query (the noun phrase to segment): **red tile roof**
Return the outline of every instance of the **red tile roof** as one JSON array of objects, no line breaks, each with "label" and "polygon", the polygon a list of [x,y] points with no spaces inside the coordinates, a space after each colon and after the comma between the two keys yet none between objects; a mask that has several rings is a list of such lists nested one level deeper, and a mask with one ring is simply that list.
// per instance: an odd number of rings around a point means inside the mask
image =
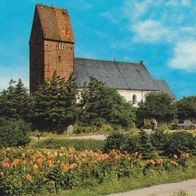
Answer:
[{"label": "red tile roof", "polygon": [[52,40],[70,42],[74,42],[74,37],[70,21],[69,16],[66,10],[61,8],[56,8],[38,4],[36,6],[37,12],[39,16],[40,21],[44,37],[44,39],[48,39]]}]

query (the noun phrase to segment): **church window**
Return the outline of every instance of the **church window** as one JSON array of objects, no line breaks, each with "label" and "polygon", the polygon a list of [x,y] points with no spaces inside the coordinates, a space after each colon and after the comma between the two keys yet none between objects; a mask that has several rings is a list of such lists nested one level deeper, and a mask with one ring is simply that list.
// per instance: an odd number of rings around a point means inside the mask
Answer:
[{"label": "church window", "polygon": [[137,99],[136,95],[133,95],[132,99],[132,103],[135,104],[137,103]]}]

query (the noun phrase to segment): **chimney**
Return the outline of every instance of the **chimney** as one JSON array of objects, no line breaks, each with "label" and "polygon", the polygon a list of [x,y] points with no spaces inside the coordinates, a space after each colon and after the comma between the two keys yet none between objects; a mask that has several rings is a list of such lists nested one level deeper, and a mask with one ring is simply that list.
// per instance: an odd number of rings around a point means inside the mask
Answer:
[{"label": "chimney", "polygon": [[142,59],[140,62],[141,66],[142,65],[144,64]]}]

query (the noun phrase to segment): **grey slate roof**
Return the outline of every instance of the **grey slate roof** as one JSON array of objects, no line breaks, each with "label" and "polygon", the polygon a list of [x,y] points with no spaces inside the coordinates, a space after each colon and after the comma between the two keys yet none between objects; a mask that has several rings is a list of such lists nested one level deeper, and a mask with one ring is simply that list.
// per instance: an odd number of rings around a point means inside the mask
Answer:
[{"label": "grey slate roof", "polygon": [[82,87],[85,82],[88,83],[91,76],[103,82],[107,85],[112,88],[119,89],[143,90],[146,90],[157,91],[157,87],[154,82],[149,73],[143,64],[144,63],[137,63],[117,62],[113,61],[97,60],[89,59],[75,58],[74,61],[74,75],[76,76],[76,80],[78,87]]},{"label": "grey slate roof", "polygon": [[164,80],[154,80],[155,83],[159,91],[167,94],[173,98],[175,99],[176,97],[175,96],[168,85]]}]

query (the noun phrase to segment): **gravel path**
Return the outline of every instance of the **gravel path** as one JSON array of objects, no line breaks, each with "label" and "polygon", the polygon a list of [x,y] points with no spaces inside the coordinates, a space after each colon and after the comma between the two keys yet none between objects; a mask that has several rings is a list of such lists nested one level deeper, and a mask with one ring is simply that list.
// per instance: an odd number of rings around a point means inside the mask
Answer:
[{"label": "gravel path", "polygon": [[186,192],[190,196],[196,196],[196,179],[192,179],[194,180],[189,180],[177,183],[174,183],[157,185],[145,188],[135,190],[123,193],[110,194],[109,196],[180,196],[176,193],[181,190],[182,190]]},{"label": "gravel path", "polygon": [[[55,139],[74,139],[85,140],[89,140],[87,139],[92,140],[105,140],[107,136],[108,135],[104,135],[100,134],[101,135],[94,135],[78,136],[63,136],[53,138]],[[30,138],[35,141],[38,141],[38,138],[33,136]],[[40,137],[40,140],[49,139],[51,138],[44,137]]]}]

